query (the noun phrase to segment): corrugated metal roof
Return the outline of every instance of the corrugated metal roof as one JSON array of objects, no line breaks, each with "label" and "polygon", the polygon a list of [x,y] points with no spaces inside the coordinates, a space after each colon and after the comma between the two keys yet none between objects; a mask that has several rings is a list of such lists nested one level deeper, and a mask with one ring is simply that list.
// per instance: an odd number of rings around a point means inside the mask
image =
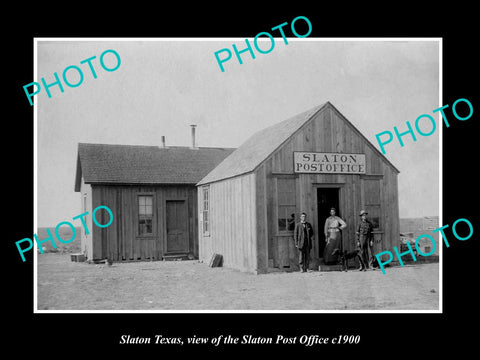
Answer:
[{"label": "corrugated metal roof", "polygon": [[75,191],[79,191],[81,178],[83,176],[85,183],[137,184],[195,184],[214,168],[235,149],[228,148],[211,148],[201,147],[194,149],[187,147],[169,147],[165,148],[153,146],[117,145],[78,143],[77,171],[75,183]]},{"label": "corrugated metal roof", "polygon": [[196,185],[204,184],[236,176],[253,171],[259,164],[267,158],[284,142],[316,113],[324,107],[326,103],[316,107],[257,132],[244,143],[222,162]]}]

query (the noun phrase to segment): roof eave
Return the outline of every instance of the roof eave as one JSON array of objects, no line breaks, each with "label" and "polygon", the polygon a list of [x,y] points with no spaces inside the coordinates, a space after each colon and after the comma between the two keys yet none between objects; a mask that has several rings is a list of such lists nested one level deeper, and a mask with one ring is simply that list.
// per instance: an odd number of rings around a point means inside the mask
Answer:
[{"label": "roof eave", "polygon": [[184,185],[188,185],[195,186],[197,182],[124,182],[108,181],[102,180],[104,181],[85,181],[85,184],[94,185],[120,186],[167,186]]},{"label": "roof eave", "polygon": [[74,191],[76,192],[80,192],[81,188],[82,170],[81,166],[80,157],[78,153],[77,155],[76,168],[75,182],[74,187]]},{"label": "roof eave", "polygon": [[249,174],[254,173],[255,170],[250,170],[252,171],[246,171],[233,175],[218,179],[216,179],[204,181],[204,179],[203,179],[195,185],[198,187],[199,186],[208,185],[213,183],[231,179]]}]

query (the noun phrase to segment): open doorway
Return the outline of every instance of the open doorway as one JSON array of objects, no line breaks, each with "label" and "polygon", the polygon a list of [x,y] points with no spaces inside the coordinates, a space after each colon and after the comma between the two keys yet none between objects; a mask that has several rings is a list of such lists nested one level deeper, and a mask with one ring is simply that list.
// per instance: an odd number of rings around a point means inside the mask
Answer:
[{"label": "open doorway", "polygon": [[330,210],[333,206],[336,210],[336,215],[341,217],[341,213],[339,207],[339,188],[331,188],[333,187],[323,188],[319,187],[317,190],[317,203],[318,225],[318,240],[319,238],[318,257],[323,259],[323,254],[325,246],[324,226],[326,220],[330,215]]}]

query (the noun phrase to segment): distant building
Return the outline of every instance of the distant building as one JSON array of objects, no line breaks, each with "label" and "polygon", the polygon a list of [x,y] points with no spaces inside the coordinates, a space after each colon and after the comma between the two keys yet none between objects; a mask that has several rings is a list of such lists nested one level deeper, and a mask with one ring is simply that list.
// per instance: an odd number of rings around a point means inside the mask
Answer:
[{"label": "distant building", "polygon": [[[427,234],[433,237],[435,241],[435,250],[432,256],[439,256],[439,232],[433,233],[431,231],[440,227],[439,222],[439,216],[425,216],[427,217],[413,218],[400,218],[400,229],[401,237],[405,238],[409,238],[412,245],[412,248],[415,241],[420,235]],[[430,253],[433,246],[431,242],[428,238],[421,238],[418,242],[419,247],[423,253]]]}]

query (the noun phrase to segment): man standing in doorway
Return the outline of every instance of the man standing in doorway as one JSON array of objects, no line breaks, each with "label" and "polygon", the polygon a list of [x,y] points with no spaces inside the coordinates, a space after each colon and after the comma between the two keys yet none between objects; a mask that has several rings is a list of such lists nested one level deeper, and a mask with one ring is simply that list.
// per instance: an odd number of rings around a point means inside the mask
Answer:
[{"label": "man standing in doorway", "polygon": [[358,227],[357,236],[357,246],[360,247],[362,259],[363,259],[367,270],[372,263],[373,257],[372,251],[373,243],[373,226],[371,222],[367,218],[367,214],[368,214],[365,210],[361,210],[360,215],[361,221]]},{"label": "man standing in doorway", "polygon": [[310,251],[312,247],[313,237],[313,228],[311,224],[306,221],[306,213],[303,212],[300,216],[300,222],[295,225],[294,234],[295,247],[299,249],[299,263],[301,272],[307,272],[309,267]]}]

